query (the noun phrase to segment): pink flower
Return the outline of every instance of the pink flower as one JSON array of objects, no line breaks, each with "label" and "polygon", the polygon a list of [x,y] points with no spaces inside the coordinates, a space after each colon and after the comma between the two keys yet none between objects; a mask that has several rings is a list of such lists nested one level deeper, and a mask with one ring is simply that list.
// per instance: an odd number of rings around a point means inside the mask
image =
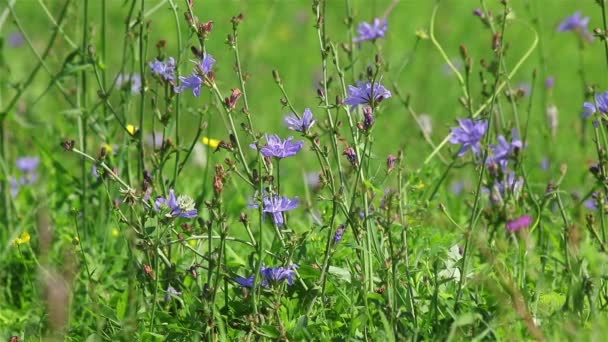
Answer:
[{"label": "pink flower", "polygon": [[520,217],[513,220],[507,222],[506,227],[506,229],[510,232],[516,232],[522,229],[529,227],[532,222],[532,217],[529,215],[525,215]]}]

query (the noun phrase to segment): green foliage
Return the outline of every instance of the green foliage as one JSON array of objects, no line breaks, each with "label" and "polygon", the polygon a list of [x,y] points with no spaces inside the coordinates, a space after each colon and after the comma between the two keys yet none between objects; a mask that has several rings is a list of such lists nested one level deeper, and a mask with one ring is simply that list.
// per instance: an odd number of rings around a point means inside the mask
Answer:
[{"label": "green foliage", "polygon": [[[271,2],[204,0],[110,0],[7,1],[0,11],[0,218],[0,254],[0,339],[89,341],[276,340],[600,340],[606,323],[608,262],[606,202],[608,195],[606,113],[596,113],[586,120],[580,120],[581,105],[606,89],[607,42],[604,3],[557,0],[550,7],[539,1],[454,1],[324,0]],[[489,122],[477,154],[456,155],[460,147],[447,142],[456,118],[473,118]],[[305,146],[294,156],[280,159],[263,156],[258,150],[267,143],[264,134],[292,135]],[[392,94],[353,108],[344,104],[357,81],[383,84]],[[577,9],[589,17],[597,38],[590,42],[582,31],[556,32],[556,25]],[[384,17],[389,21],[386,36],[354,44],[358,23]],[[302,114],[309,107],[317,123],[301,132],[288,131],[283,122],[288,113]],[[300,199],[297,208],[280,211],[286,224],[279,226],[266,201],[274,195]],[[510,142],[518,138],[524,143],[510,152],[504,168],[491,161],[500,135]],[[175,57],[176,79],[168,81],[149,64],[156,60],[165,62]],[[175,89],[193,74],[202,82],[201,96]],[[217,59],[211,73],[196,65],[205,53]],[[40,158],[34,172],[17,164],[25,155]],[[514,221],[529,216],[531,221],[521,229],[509,228]],[[549,118],[554,107],[559,109],[559,125]],[[515,183],[499,188],[512,171]],[[547,77],[555,76],[556,85],[545,87]],[[22,32],[21,44],[13,33]]]}]

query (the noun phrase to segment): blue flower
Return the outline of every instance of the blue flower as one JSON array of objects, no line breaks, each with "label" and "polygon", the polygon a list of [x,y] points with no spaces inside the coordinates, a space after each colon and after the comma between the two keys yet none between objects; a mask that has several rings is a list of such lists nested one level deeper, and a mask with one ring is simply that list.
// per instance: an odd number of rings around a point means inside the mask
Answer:
[{"label": "blue flower", "polygon": [[581,115],[582,118],[587,118],[593,114],[599,112],[604,114],[608,114],[608,91],[603,92],[595,94],[595,103],[585,102],[583,105],[583,112]]},{"label": "blue flower", "polygon": [[[273,267],[267,268],[264,266],[261,267],[260,272],[263,276],[266,283],[278,283],[283,280],[287,280],[287,284],[291,286],[294,282],[294,276],[297,274],[295,270],[300,266],[294,264],[286,268],[281,266],[277,267]],[[264,282],[262,284],[264,287]]]},{"label": "blue flower", "polygon": [[343,238],[343,237],[346,227],[344,224],[341,224],[337,229],[334,236],[334,244],[336,244],[340,242]]},{"label": "blue flower", "polygon": [[254,284],[255,280],[255,276],[251,275],[253,276],[247,277],[249,278],[239,277],[235,278],[235,281],[240,285],[243,287],[250,288],[252,288]]},{"label": "blue flower", "polygon": [[153,74],[154,74],[168,81],[173,81],[175,77],[175,61],[173,57],[169,57],[165,62],[161,61],[157,59],[149,63],[149,65],[152,70]]},{"label": "blue flower", "polygon": [[[259,149],[260,152],[263,156],[267,157],[284,158],[288,157],[293,156],[302,149],[303,145],[303,141],[293,142],[293,137],[288,137],[287,139],[283,140],[276,135],[265,135],[265,137],[267,144]],[[258,151],[258,147],[254,144],[251,144],[250,147]]]},{"label": "blue flower", "polygon": [[368,22],[362,22],[358,25],[357,32],[360,36],[353,38],[353,42],[360,42],[364,41],[373,40],[384,37],[386,33],[387,29],[387,21],[384,19],[375,18],[373,24],[369,24]]},{"label": "blue flower", "polygon": [[20,47],[24,44],[25,40],[24,37],[21,32],[17,31],[10,33],[8,41],[10,46],[14,48]]},{"label": "blue flower", "polygon": [[466,119],[458,119],[459,127],[452,128],[450,139],[450,143],[455,144],[463,144],[458,153],[458,156],[462,156],[471,148],[474,154],[479,154],[481,147],[480,143],[488,128],[488,123],[484,120],[476,121],[468,118]]},{"label": "blue flower", "polygon": [[364,83],[360,81],[357,81],[357,87],[349,85],[348,90],[348,96],[345,100],[344,103],[351,106],[351,110],[354,110],[355,107],[359,105],[366,104],[372,106],[373,103],[379,102],[392,96],[391,92],[379,83],[372,83],[370,82]]},{"label": "blue flower", "polygon": [[518,135],[516,131],[514,131],[512,141],[508,142],[504,136],[499,135],[497,139],[499,144],[491,146],[492,151],[492,155],[488,158],[487,162],[489,165],[496,164],[500,166],[503,170],[506,169],[509,157],[513,152],[522,148],[523,148],[523,143],[519,140]]},{"label": "blue flower", "polygon": [[210,73],[211,72],[214,65],[215,65],[216,61],[210,54],[204,54],[202,58],[202,61],[198,63],[198,65],[200,69],[205,75]]},{"label": "blue flower", "polygon": [[196,74],[191,75],[193,76],[188,77],[180,76],[179,78],[182,85],[175,87],[175,92],[180,93],[187,89],[192,89],[194,97],[199,97],[203,83],[203,79]]},{"label": "blue flower", "polygon": [[276,195],[274,196],[267,196],[263,198],[263,212],[272,215],[275,226],[282,226],[284,223],[283,211],[287,211],[292,210],[297,208],[299,204],[299,198],[289,198],[281,196]]},{"label": "blue flower", "polygon": [[284,121],[287,125],[288,129],[305,133],[309,131],[310,129],[316,122],[313,118],[312,113],[309,108],[305,108],[302,118],[299,118],[293,113],[285,117]]},{"label": "blue flower", "polygon": [[182,295],[182,292],[176,290],[176,289],[169,285],[166,291],[165,297],[165,301],[170,301],[173,296],[178,296]]},{"label": "blue flower", "polygon": [[16,164],[17,168],[23,172],[27,173],[31,173],[35,172],[38,166],[40,161],[39,157],[21,157],[16,160]]},{"label": "blue flower", "polygon": [[36,171],[40,162],[40,158],[34,156],[30,157],[26,156],[17,159],[15,163],[18,170],[20,171],[21,175],[20,177],[13,176],[9,177],[9,180],[11,188],[11,194],[14,198],[19,194],[21,187],[34,184],[38,179],[38,175]]},{"label": "blue flower", "polygon": [[591,42],[594,38],[589,31],[588,26],[590,19],[589,17],[583,17],[579,10],[572,15],[563,20],[559,25],[557,30],[560,32],[574,31],[583,34]]},{"label": "blue flower", "polygon": [[176,198],[173,188],[169,192],[169,197],[165,198],[161,197],[158,197],[155,202],[156,210],[160,212],[163,208],[167,208],[170,210],[166,217],[173,217],[194,218],[198,216],[198,211],[195,207],[195,203],[189,196],[183,195]]},{"label": "blue flower", "polygon": [[[268,287],[272,284],[278,284],[282,281],[286,280],[288,285],[294,285],[294,277],[297,275],[296,270],[299,266],[297,264],[293,264],[287,267],[280,266],[276,267],[271,267],[267,268],[263,264],[260,269],[260,273],[262,277],[261,285],[264,287]],[[243,287],[250,288],[254,287],[255,279],[255,275],[246,278],[244,277],[239,277],[235,278],[236,282]]]}]

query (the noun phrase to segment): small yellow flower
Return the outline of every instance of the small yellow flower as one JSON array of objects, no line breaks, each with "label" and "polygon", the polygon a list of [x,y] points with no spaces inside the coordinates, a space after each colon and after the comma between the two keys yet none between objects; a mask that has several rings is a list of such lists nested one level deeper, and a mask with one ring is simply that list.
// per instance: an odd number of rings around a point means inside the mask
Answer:
[{"label": "small yellow flower", "polygon": [[120,231],[116,228],[113,228],[111,232],[111,235],[114,237],[118,237],[120,235]]},{"label": "small yellow flower", "polygon": [[131,124],[128,124],[126,127],[126,129],[131,136],[135,135],[136,131],[137,130],[135,126]]},{"label": "small yellow flower", "polygon": [[418,184],[414,186],[417,189],[423,189],[425,186],[425,184],[421,181],[420,180]]},{"label": "small yellow flower", "polygon": [[104,143],[101,147],[106,149],[107,153],[113,153],[113,146],[109,144]]},{"label": "small yellow flower", "polygon": [[206,137],[203,137],[202,139],[202,143],[215,149],[216,148],[218,147],[221,141],[219,140]]},{"label": "small yellow flower", "polygon": [[17,245],[19,245],[29,243],[29,242],[31,238],[30,234],[27,232],[23,232],[20,236],[20,237],[14,240],[14,244]]},{"label": "small yellow flower", "polygon": [[188,244],[192,247],[197,247],[197,240],[188,240]]}]

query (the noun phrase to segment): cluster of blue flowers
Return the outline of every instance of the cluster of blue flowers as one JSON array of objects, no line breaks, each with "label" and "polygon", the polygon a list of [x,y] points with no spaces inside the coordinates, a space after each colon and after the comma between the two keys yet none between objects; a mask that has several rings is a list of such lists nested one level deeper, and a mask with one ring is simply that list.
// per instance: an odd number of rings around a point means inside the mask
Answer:
[{"label": "cluster of blue flowers", "polygon": [[[516,198],[523,185],[523,179],[516,177],[514,172],[508,169],[508,163],[516,153],[524,147],[523,142],[519,139],[519,135],[517,131],[513,129],[510,143],[502,134],[497,137],[498,143],[490,146],[490,152],[485,160],[490,170],[494,170],[494,175],[498,175],[498,171],[500,171],[501,179],[495,182],[491,189],[485,189],[485,192],[490,194],[490,199],[495,203],[501,203],[507,194],[513,194]],[[479,157],[482,149],[481,142],[488,129],[488,123],[485,119],[476,121],[468,118],[458,120],[460,126],[452,128],[450,139],[450,143],[462,145],[457,155],[462,156],[469,150],[473,151],[474,156]]]},{"label": "cluster of blue flowers", "polygon": [[[296,269],[300,266],[293,264],[287,267],[280,266],[276,267],[269,267],[261,266],[260,270],[261,278],[262,276],[261,283],[262,287],[268,287],[279,283],[286,280],[288,285],[294,285],[294,277],[296,274]],[[244,277],[238,277],[234,280],[243,287],[249,288],[253,288],[255,283],[255,275],[246,278]]]},{"label": "cluster of blue flowers", "polygon": [[196,66],[191,76],[186,77],[182,76],[179,77],[181,85],[175,87],[175,92],[180,93],[187,89],[191,89],[195,97],[200,97],[201,89],[205,81],[205,77],[209,77],[214,65],[215,65],[216,61],[210,54],[203,54],[203,55],[200,61],[196,62]]}]

